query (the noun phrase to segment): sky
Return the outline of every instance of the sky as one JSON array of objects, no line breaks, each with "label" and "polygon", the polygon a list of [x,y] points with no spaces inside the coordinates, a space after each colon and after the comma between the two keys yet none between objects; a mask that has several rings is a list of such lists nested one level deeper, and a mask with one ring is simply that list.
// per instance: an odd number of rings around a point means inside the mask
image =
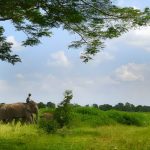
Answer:
[{"label": "sky", "polygon": [[[91,105],[95,103],[99,105],[104,104],[109,104],[114,105],[120,102],[124,103],[128,102],[137,105],[150,105],[150,41],[150,27],[145,27],[140,29],[132,30],[118,38],[106,41],[104,50],[96,55],[93,60],[85,64],[80,59],[81,50],[71,49],[67,49],[71,41],[76,40],[77,36],[73,35],[66,31],[61,29],[53,29],[53,36],[50,38],[42,38],[42,44],[32,47],[21,47],[21,41],[26,36],[21,32],[16,32],[10,22],[2,22],[2,24],[5,28],[5,33],[8,41],[13,42],[13,52],[19,55],[22,59],[22,63],[18,63],[14,66],[6,62],[0,61],[0,103],[4,103],[25,102],[28,93],[32,93],[32,99],[38,102],[42,102],[46,103],[50,101],[57,104],[63,100],[63,92],[68,89],[72,90],[74,96],[72,102],[82,105],[90,104]],[[115,2],[121,6],[130,6],[142,9],[150,6],[150,0],[119,0]]]}]

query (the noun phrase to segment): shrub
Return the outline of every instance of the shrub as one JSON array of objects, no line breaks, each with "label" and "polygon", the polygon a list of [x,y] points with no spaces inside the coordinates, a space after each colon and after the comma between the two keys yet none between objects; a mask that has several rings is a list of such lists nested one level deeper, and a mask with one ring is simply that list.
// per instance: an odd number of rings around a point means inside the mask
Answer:
[{"label": "shrub", "polygon": [[109,111],[108,114],[109,117],[113,119],[119,123],[129,125],[143,126],[148,125],[148,123],[146,117],[145,118],[144,114],[133,113],[129,112],[131,113],[124,112],[114,111]]},{"label": "shrub", "polygon": [[64,100],[59,104],[54,113],[54,117],[62,129],[63,126],[67,126],[70,122],[72,117],[70,116],[72,116],[71,113],[71,106],[70,102],[73,97],[72,91],[68,90],[66,90],[64,94]]},{"label": "shrub", "polygon": [[39,110],[41,108],[45,108],[46,106],[43,102],[39,102],[38,105]]},{"label": "shrub", "polygon": [[77,109],[76,107],[76,112],[82,114],[93,115],[97,115],[101,113],[101,111],[100,110],[93,107],[78,107]]},{"label": "shrub", "polygon": [[57,131],[58,127],[58,123],[54,120],[50,120],[40,119],[39,124],[39,128],[41,128],[48,133],[55,133]]},{"label": "shrub", "polygon": [[49,108],[55,109],[56,105],[55,107],[55,103],[49,102],[47,102],[46,106]]},{"label": "shrub", "polygon": [[76,123],[76,126],[87,126],[96,127],[102,125],[106,125],[115,124],[115,121],[106,114],[106,112],[105,112],[93,107],[77,107],[79,108],[74,108],[73,111],[74,112],[73,115],[73,121],[75,125]]}]

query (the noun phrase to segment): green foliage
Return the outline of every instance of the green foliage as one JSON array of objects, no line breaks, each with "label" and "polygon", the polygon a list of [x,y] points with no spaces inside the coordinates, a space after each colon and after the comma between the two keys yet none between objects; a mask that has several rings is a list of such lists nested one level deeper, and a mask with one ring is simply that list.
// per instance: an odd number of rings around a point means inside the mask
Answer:
[{"label": "green foliage", "polygon": [[55,110],[49,107],[45,107],[47,108],[40,108],[39,111],[39,120],[38,124],[39,128],[43,130],[47,133],[55,133],[57,130],[59,126],[59,125],[56,120],[47,118],[44,117],[43,114],[48,113],[49,113],[53,114]]},{"label": "green foliage", "polygon": [[114,106],[112,106],[108,104],[101,105],[100,104],[99,109],[107,111],[105,110],[112,110],[110,109],[116,110],[130,112],[150,112],[150,106],[141,106],[143,105],[134,106],[133,104],[126,102],[125,104],[121,103],[119,103]]},{"label": "green foliage", "polygon": [[96,104],[91,105],[95,108],[98,108],[98,105]]},{"label": "green foliage", "polygon": [[[150,148],[150,126],[145,127],[141,127],[122,125],[117,124],[117,125],[102,126],[94,128],[85,126],[81,127],[69,128],[62,129],[58,131],[54,134],[48,134],[36,126],[34,125],[25,125],[21,126],[18,124],[14,126],[15,125],[8,124],[6,125],[0,124],[0,149],[5,150],[61,150],[116,150],[149,150]],[[150,118],[150,114],[146,114],[149,116]]]},{"label": "green foliage", "polygon": [[72,110],[73,114],[73,120],[71,124],[74,126],[89,126],[94,127],[102,125],[106,125],[121,124],[129,125],[142,126],[148,126],[150,123],[150,119],[149,115],[144,114],[140,113],[132,112],[124,112],[112,110],[108,111],[102,111],[96,108],[90,107],[77,107]]},{"label": "green foliage", "polygon": [[49,108],[55,109],[56,105],[55,107],[55,103],[49,102],[48,101],[46,106]]},{"label": "green foliage", "polygon": [[39,114],[48,113],[46,112],[51,113],[55,111],[56,110],[51,108],[45,107],[47,108],[40,108],[39,110]]},{"label": "green foliage", "polygon": [[6,61],[13,64],[13,66],[16,62],[20,62],[21,61],[19,57],[17,55],[13,55],[12,53],[11,46],[12,48],[12,43],[10,43],[6,41],[6,38],[7,37],[3,36],[4,30],[4,28],[0,26],[0,60],[5,61]]},{"label": "green foliage", "polygon": [[75,109],[76,112],[81,114],[94,115],[99,115],[102,111],[99,110],[95,108],[89,107],[79,107]]},{"label": "green foliage", "polygon": [[[96,127],[106,125],[114,125],[119,123],[120,124],[130,125],[141,126],[146,126],[150,125],[150,118],[149,114],[142,113],[136,112],[126,112],[111,110],[107,111],[103,111],[99,109],[92,107],[85,107],[78,106],[74,107],[70,107],[71,111],[69,110],[70,113],[64,113],[64,111],[61,107],[58,112],[57,108],[56,111],[51,109],[43,108],[45,109],[40,109],[40,113],[41,115],[46,112],[51,112],[55,114],[54,120],[55,118],[59,125],[58,127],[62,127],[65,125],[69,126],[70,127],[85,127],[83,126],[92,127]],[[66,119],[65,116],[64,118],[60,116],[64,116],[67,115]]]},{"label": "green foliage", "polygon": [[58,127],[58,123],[54,120],[50,120],[40,119],[39,124],[39,128],[43,129],[45,132],[50,133],[55,133],[57,131]]},{"label": "green foliage", "polygon": [[116,124],[116,122],[105,113],[105,112],[93,107],[77,107],[79,108],[74,108],[73,111],[73,117],[71,125],[74,126],[81,127],[85,126],[90,127],[96,127],[104,125],[109,125]]},{"label": "green foliage", "polygon": [[150,118],[149,118],[145,115],[141,113],[131,113],[123,112],[115,111],[111,110],[113,111],[108,111],[107,113],[109,117],[116,121],[118,123],[129,125],[144,126],[148,126],[150,124],[150,120],[149,120]]},{"label": "green foliage", "polygon": [[[10,124],[0,124],[0,149],[5,150],[35,150],[33,149],[40,150],[100,150],[98,149],[107,150],[149,150],[150,148],[150,144],[149,146],[150,140],[150,113],[137,113],[114,111],[102,111],[95,108],[88,107],[84,107],[76,106],[78,107],[73,107],[72,114],[73,115],[72,124],[71,128],[64,128],[57,130],[55,134],[46,134],[55,132],[55,128],[57,124],[56,122],[43,122],[41,119],[38,126],[36,125],[24,125],[16,124],[18,125]],[[144,127],[140,123],[140,127],[134,125],[138,123],[135,121],[129,126],[126,122],[118,121],[118,120],[126,118],[127,115],[130,119],[130,114],[132,119],[128,122],[133,122],[134,119],[137,119],[139,124],[140,119],[145,122]],[[51,109],[43,108],[39,110],[42,113],[46,111],[51,111]],[[107,124],[109,122],[105,122],[106,120],[110,122]],[[112,120],[112,122],[109,121]]]},{"label": "green foliage", "polygon": [[38,108],[45,108],[46,106],[43,102],[39,102],[38,104]]},{"label": "green foliage", "polygon": [[[112,0],[103,0],[99,1],[87,0],[75,0],[61,1],[49,0],[43,1],[41,0],[17,1],[8,0],[4,2],[0,0],[0,21],[10,20],[12,24],[13,24],[17,31],[22,31],[26,34],[26,39],[21,43],[25,46],[31,46],[36,45],[40,43],[40,38],[44,36],[51,36],[51,29],[61,27],[71,32],[71,33],[79,35],[80,39],[76,41],[73,41],[69,47],[78,48],[82,47],[86,49],[81,57],[85,63],[94,56],[99,51],[104,48],[104,44],[105,40],[110,39],[117,37],[131,29],[136,27],[149,25],[150,21],[150,9],[146,7],[144,11],[142,11],[129,7],[122,8],[115,5]],[[14,64],[15,62],[20,61],[17,55],[11,55],[11,43],[7,43],[5,39],[2,41],[2,45],[0,49],[0,55],[1,53],[0,59]],[[0,32],[0,38],[4,38],[2,30]],[[1,24],[0,28],[3,29]],[[4,50],[3,54],[1,51]]]},{"label": "green foliage", "polygon": [[54,113],[54,118],[56,119],[60,126],[61,127],[68,125],[71,120],[72,116],[71,115],[71,107],[70,102],[73,97],[72,91],[68,90],[66,90],[64,94],[64,100],[59,104]]},{"label": "green foliage", "polygon": [[111,110],[113,107],[112,106],[108,104],[103,104],[105,105],[100,105],[99,108],[101,110],[108,111],[106,110]]}]

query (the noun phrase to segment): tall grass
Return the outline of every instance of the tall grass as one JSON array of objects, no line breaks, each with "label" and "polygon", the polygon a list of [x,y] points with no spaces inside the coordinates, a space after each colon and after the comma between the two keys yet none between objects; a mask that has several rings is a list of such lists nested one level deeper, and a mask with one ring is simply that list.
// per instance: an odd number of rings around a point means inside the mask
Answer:
[{"label": "tall grass", "polygon": [[145,113],[129,112],[123,112],[111,110],[112,111],[108,111],[107,114],[107,115],[118,123],[128,125],[144,126],[146,126],[150,125],[150,115],[148,115]]},{"label": "tall grass", "polygon": [[146,126],[150,125],[150,115],[145,113],[129,112],[124,112],[112,110],[108,111],[102,111],[98,109],[90,107],[76,107],[78,108],[74,108],[73,115],[74,120],[72,124],[74,125],[81,126],[89,126],[94,127],[104,125],[114,125],[119,123],[120,124],[130,125],[141,126]]},{"label": "tall grass", "polygon": [[82,127],[74,128],[70,129],[64,128],[60,130],[55,134],[47,134],[35,126],[31,125],[25,126],[21,126],[17,124],[16,126],[12,125],[0,125],[0,149],[3,150],[149,150],[150,148],[150,127],[141,127],[122,125],[118,125],[101,126],[96,128],[88,127]]},{"label": "tall grass", "polygon": [[[54,134],[49,134],[42,129],[37,126],[39,125],[24,125],[22,126],[19,122],[17,125],[11,124],[0,124],[0,150],[149,150],[150,148],[150,114],[148,113],[135,113],[121,112],[112,110],[108,111],[102,111],[98,109],[94,108],[82,107],[73,108],[72,114],[73,118],[70,124],[70,128],[64,128],[60,129]],[[40,114],[51,111],[42,109],[40,110]]]},{"label": "tall grass", "polygon": [[[113,110],[105,111],[103,111],[99,109],[91,107],[73,107],[72,110],[71,115],[72,113],[72,120],[69,125],[69,127],[81,127],[85,126],[92,127],[96,127],[104,125],[109,125],[122,124],[129,125],[142,126],[146,126],[150,125],[150,116],[148,113],[130,112],[125,112]],[[52,112],[55,110],[47,109],[41,109],[40,111],[40,115],[41,114],[45,112]]]}]

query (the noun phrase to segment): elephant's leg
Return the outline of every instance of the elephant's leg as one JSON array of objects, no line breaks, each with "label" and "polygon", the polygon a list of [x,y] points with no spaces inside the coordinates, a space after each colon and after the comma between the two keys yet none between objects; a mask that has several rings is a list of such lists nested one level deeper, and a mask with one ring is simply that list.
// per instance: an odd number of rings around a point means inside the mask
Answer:
[{"label": "elephant's leg", "polygon": [[14,124],[16,125],[20,120],[21,119],[17,117],[17,118],[14,119]]},{"label": "elephant's leg", "polygon": [[7,123],[13,123],[13,120],[16,118],[9,118],[8,120],[7,118]]},{"label": "elephant's leg", "polygon": [[33,123],[37,124],[37,119],[36,119],[34,114],[31,114],[32,120]]},{"label": "elephant's leg", "polygon": [[36,121],[33,114],[31,112],[32,123],[36,123]]},{"label": "elephant's leg", "polygon": [[7,120],[8,119],[3,119],[2,122],[4,123],[8,123]]},{"label": "elephant's leg", "polygon": [[23,126],[26,122],[26,117],[22,117],[24,118],[21,118],[21,123]]},{"label": "elephant's leg", "polygon": [[31,123],[35,122],[33,120],[33,115],[34,114],[30,113],[29,118],[29,122]]},{"label": "elephant's leg", "polygon": [[33,117],[32,113],[28,112],[26,114],[26,118],[25,119],[26,123],[30,123],[29,124],[33,123]]}]

